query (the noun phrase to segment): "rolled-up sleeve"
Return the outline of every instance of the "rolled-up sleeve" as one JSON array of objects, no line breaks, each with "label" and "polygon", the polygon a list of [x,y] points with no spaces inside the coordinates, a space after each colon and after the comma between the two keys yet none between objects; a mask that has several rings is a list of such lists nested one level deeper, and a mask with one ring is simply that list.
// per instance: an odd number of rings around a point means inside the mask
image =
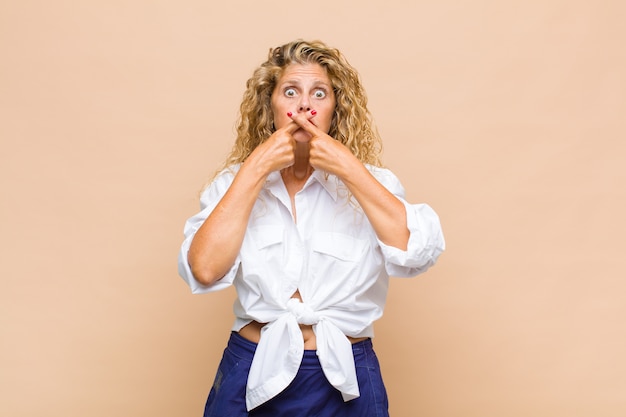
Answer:
[{"label": "rolled-up sleeve", "polygon": [[212,285],[208,286],[203,285],[196,280],[191,271],[188,261],[188,255],[189,249],[197,231],[202,225],[226,192],[232,182],[233,174],[229,171],[223,171],[203,192],[200,199],[200,212],[194,215],[187,220],[184,227],[184,239],[178,257],[178,271],[180,275],[190,287],[192,293],[197,294],[212,292],[220,290],[232,285],[239,268],[240,261],[238,256],[233,265],[223,278]]},{"label": "rolled-up sleeve", "polygon": [[380,182],[404,204],[406,215],[406,223],[410,234],[406,250],[387,245],[379,240],[380,247],[385,260],[385,266],[388,274],[397,277],[411,277],[422,273],[435,264],[438,258],[445,249],[445,242],[439,218],[433,209],[427,204],[410,204],[405,199],[405,190],[396,176],[388,170],[379,168],[373,173]]}]

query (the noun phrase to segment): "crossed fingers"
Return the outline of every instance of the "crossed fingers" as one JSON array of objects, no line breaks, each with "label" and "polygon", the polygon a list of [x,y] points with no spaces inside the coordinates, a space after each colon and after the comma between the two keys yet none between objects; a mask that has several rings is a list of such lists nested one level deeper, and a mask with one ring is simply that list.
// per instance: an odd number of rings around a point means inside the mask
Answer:
[{"label": "crossed fingers", "polygon": [[316,114],[316,110],[312,110],[303,113],[299,113],[293,114],[290,111],[287,115],[291,118],[292,121],[286,128],[289,133],[293,133],[297,130],[301,128],[302,129],[313,137],[318,137],[325,134],[323,131],[318,128],[311,120]]}]

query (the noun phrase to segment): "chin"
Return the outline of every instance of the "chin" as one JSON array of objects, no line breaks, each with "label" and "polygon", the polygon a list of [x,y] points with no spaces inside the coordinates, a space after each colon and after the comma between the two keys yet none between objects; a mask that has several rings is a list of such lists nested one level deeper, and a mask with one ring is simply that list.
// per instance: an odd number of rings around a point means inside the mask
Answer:
[{"label": "chin", "polygon": [[309,133],[305,133],[307,132],[301,130],[297,130],[297,131],[293,133],[293,138],[298,142],[309,142],[312,137]]}]

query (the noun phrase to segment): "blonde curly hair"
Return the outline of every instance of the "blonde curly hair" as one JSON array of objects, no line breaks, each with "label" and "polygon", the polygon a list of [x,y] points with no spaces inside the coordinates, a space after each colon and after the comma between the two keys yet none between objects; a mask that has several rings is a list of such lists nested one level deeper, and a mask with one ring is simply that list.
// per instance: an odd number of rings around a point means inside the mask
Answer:
[{"label": "blonde curly hair", "polygon": [[316,63],[325,68],[331,81],[336,100],[336,105],[330,126],[329,135],[344,144],[361,162],[376,166],[381,166],[382,143],[379,134],[373,124],[371,115],[367,107],[367,98],[357,72],[337,49],[329,47],[321,41],[311,41],[297,40],[269,50],[268,59],[257,68],[247,83],[240,108],[236,131],[237,135],[235,143],[222,168],[244,162],[255,148],[269,138],[274,131],[274,117],[271,106],[271,97],[277,83],[285,69],[292,64],[303,64]]}]

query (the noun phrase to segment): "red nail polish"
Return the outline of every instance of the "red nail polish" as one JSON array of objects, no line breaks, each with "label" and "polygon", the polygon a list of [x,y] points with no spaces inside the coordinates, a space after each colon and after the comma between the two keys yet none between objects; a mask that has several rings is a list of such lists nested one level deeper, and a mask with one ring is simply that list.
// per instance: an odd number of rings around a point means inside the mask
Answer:
[{"label": "red nail polish", "polygon": [[289,117],[293,116],[292,115],[292,112],[288,112],[287,115]]},{"label": "red nail polish", "polygon": [[315,110],[311,110],[311,114],[314,115],[318,114],[317,113],[317,111]]}]

